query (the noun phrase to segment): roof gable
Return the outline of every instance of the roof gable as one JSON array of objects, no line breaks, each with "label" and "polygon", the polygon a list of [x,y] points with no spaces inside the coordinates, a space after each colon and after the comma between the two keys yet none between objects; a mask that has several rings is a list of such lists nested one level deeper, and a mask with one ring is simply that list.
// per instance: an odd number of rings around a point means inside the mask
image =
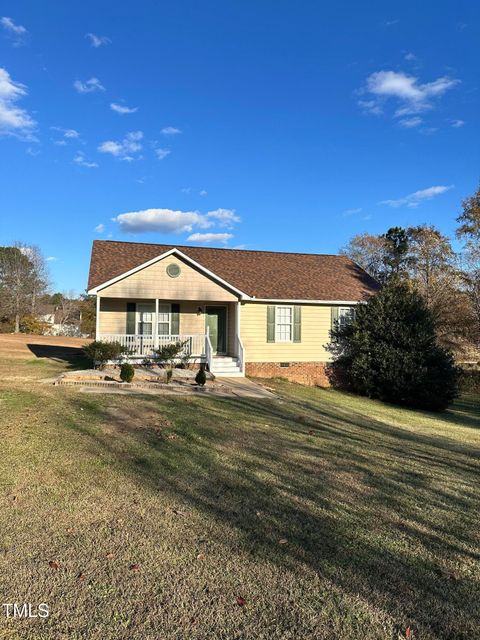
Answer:
[{"label": "roof gable", "polygon": [[362,269],[345,256],[209,248],[108,241],[93,241],[88,290],[93,290],[114,279],[157,259],[168,252],[176,251],[231,287],[251,298],[271,300],[340,301],[361,301],[378,290],[380,285]]}]

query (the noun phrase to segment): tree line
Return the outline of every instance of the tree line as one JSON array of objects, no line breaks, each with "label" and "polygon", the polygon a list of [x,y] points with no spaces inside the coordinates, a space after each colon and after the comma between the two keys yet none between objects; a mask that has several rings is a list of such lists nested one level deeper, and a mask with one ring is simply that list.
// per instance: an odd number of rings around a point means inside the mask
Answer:
[{"label": "tree line", "polygon": [[85,295],[77,296],[69,292],[49,294],[50,280],[46,261],[38,247],[19,242],[11,246],[0,247],[0,331],[18,333],[22,331],[30,333],[42,333],[47,329],[41,318],[53,309],[58,324],[67,328],[72,326],[75,320],[79,318],[79,332],[93,336],[95,324],[95,308],[91,298]]},{"label": "tree line", "polygon": [[457,217],[456,237],[462,245],[461,251],[455,251],[451,239],[433,225],[423,224],[407,228],[393,227],[383,234],[375,235],[365,233],[354,236],[341,251],[384,285],[393,279],[405,284],[421,295],[432,315],[438,343],[454,353],[457,359],[464,359],[472,352],[478,355],[480,344],[480,187],[475,194],[463,201],[461,214]]}]

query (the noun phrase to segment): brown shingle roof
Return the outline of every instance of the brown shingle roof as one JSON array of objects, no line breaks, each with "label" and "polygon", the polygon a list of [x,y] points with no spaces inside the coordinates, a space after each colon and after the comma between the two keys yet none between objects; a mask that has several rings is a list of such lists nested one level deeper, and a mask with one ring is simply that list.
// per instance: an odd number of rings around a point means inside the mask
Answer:
[{"label": "brown shingle roof", "polygon": [[379,289],[379,284],[362,269],[345,256],[211,248],[110,241],[93,241],[88,288],[92,289],[172,249],[176,248],[216,275],[251,297],[268,299],[315,300],[339,300],[351,301],[364,299]]}]

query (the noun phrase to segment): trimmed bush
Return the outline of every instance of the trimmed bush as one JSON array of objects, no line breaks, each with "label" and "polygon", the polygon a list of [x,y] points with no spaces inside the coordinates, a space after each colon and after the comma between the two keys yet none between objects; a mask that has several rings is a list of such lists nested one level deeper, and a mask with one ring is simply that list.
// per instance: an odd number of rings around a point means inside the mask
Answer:
[{"label": "trimmed bush", "polygon": [[173,370],[171,369],[167,369],[166,374],[166,382],[168,385],[171,381],[173,374]]},{"label": "trimmed bush", "polygon": [[116,361],[120,359],[122,355],[128,353],[128,349],[124,347],[118,342],[112,342],[94,341],[82,348],[85,355],[92,363],[94,367],[97,366],[102,369],[108,361]]},{"label": "trimmed bush", "polygon": [[335,357],[327,370],[332,386],[338,386],[359,394],[408,407],[439,411],[444,410],[452,403],[457,394],[458,372],[450,353],[438,345],[435,334],[433,317],[422,296],[405,284],[393,281],[365,303],[357,306],[355,317],[350,324],[335,327],[332,331],[332,341],[328,347]]},{"label": "trimmed bush", "polygon": [[155,358],[159,363],[164,364],[169,363],[172,368],[174,366],[175,360],[180,359],[181,363],[185,357],[182,353],[187,343],[186,341],[184,342],[178,341],[176,342],[167,344],[155,350]]},{"label": "trimmed bush", "polygon": [[121,380],[124,382],[130,383],[133,379],[135,374],[135,370],[133,366],[131,364],[127,363],[123,363],[121,366],[120,375]]},{"label": "trimmed bush", "polygon": [[202,365],[196,375],[195,379],[196,383],[200,386],[204,386],[206,383],[206,375],[204,367]]}]

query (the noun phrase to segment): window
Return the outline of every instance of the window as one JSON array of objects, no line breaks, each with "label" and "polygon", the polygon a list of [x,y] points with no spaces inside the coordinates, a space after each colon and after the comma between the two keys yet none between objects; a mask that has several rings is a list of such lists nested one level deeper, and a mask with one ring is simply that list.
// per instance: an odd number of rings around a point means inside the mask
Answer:
[{"label": "window", "polygon": [[355,316],[355,311],[354,307],[339,307],[338,312],[338,323],[339,327],[343,327],[347,325],[353,321]]},{"label": "window", "polygon": [[172,263],[167,266],[166,271],[169,276],[173,278],[175,278],[179,276],[181,272],[180,266],[176,263]]},{"label": "window", "polygon": [[138,335],[152,335],[153,331],[153,319],[154,313],[151,305],[143,304],[145,305],[137,304],[138,318]]},{"label": "window", "polygon": [[275,316],[275,342],[292,342],[293,324],[293,307],[277,306]]},{"label": "window", "polygon": [[171,309],[170,304],[159,304],[158,309],[158,335],[171,335]]}]

